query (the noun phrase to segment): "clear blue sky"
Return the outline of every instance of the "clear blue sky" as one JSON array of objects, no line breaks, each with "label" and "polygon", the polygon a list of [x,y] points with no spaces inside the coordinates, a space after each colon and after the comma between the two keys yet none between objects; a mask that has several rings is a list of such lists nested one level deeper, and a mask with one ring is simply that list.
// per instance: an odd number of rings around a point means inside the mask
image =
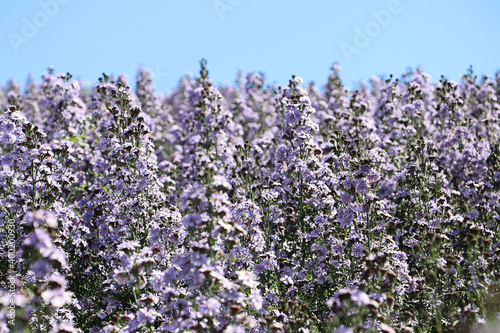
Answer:
[{"label": "clear blue sky", "polygon": [[139,65],[154,70],[156,88],[160,91],[169,91],[186,72],[197,73],[199,69],[199,59],[206,57],[210,74],[216,83],[234,81],[238,68],[264,72],[268,80],[286,84],[293,73],[321,85],[325,83],[332,63],[338,61],[343,68],[342,78],[345,84],[352,86],[361,79],[366,81],[373,75],[401,74],[409,67],[420,65],[437,81],[441,74],[457,81],[471,64],[477,74],[493,75],[500,67],[500,2],[496,0],[473,1],[429,0],[335,0],[311,1],[287,0],[151,0],[143,1],[85,0],[49,0],[1,1],[0,6],[0,81],[2,85],[13,76],[23,85],[29,72],[38,80],[49,65],[53,65],[56,72],[70,72],[76,77],[94,83],[103,71],[108,74],[128,73],[133,83]]}]

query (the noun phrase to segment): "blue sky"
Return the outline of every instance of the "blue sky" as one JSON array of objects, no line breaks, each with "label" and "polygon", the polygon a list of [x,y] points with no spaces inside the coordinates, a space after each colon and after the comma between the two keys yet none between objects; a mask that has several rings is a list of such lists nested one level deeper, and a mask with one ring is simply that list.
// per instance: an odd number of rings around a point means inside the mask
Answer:
[{"label": "blue sky", "polygon": [[268,81],[285,85],[293,73],[322,86],[326,82],[331,64],[337,60],[343,68],[341,77],[345,84],[352,87],[360,80],[366,81],[374,75],[402,74],[407,68],[422,65],[436,82],[442,74],[456,82],[471,64],[477,74],[493,75],[500,67],[500,2],[494,0],[474,1],[388,0],[299,1],[243,0],[150,0],[146,1],[48,0],[1,1],[0,8],[0,80],[1,85],[13,77],[23,84],[29,72],[37,79],[52,64],[57,72],[69,72],[85,81],[95,83],[102,72],[109,74],[127,73],[133,82],[139,65],[153,70],[157,90],[165,92],[173,88],[186,72],[198,73],[200,58],[207,58],[210,75],[216,83],[234,81],[238,69],[264,72]]}]

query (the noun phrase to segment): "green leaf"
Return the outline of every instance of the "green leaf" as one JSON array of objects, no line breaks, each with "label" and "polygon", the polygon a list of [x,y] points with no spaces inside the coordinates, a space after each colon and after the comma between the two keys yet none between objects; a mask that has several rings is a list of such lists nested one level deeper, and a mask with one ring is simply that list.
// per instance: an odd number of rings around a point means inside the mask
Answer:
[{"label": "green leaf", "polygon": [[68,137],[63,139],[66,140],[76,142],[80,141],[80,139],[87,140],[88,138],[87,136],[81,135],[77,135],[79,136]]}]

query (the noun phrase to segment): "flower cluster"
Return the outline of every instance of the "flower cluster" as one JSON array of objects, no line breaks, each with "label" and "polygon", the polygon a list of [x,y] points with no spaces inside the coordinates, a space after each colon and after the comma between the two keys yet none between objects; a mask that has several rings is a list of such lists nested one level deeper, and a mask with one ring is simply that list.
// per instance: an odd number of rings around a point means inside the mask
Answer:
[{"label": "flower cluster", "polygon": [[68,73],[55,75],[50,67],[40,83],[30,78],[24,89],[12,79],[0,91],[0,239],[4,245],[0,250],[0,269],[10,274],[0,276],[0,332],[470,332],[476,329],[494,329],[500,322],[500,87],[500,76],[477,78],[470,68],[459,83],[442,78],[436,83],[418,67],[397,78],[374,78],[352,90],[342,85],[340,64],[334,64],[322,90],[294,75],[285,87],[266,83],[264,73],[239,73],[235,85],[214,85],[209,77],[206,60],[202,60],[200,74],[183,77],[171,93],[155,93],[151,74],[141,67],[132,93],[126,76],[110,77],[104,74],[92,88],[85,88]]}]

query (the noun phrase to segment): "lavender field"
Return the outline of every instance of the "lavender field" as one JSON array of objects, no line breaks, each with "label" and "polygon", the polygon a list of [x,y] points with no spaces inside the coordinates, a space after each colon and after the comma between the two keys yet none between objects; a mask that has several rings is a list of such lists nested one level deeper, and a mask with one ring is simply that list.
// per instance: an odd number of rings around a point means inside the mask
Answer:
[{"label": "lavender field", "polygon": [[0,273],[0,332],[497,332],[500,321],[500,103],[500,77],[476,77],[471,68],[458,83],[431,77],[418,68],[395,78],[372,78],[369,83],[350,90],[340,81],[340,65],[333,64],[325,87],[318,87],[292,75],[289,83],[269,84],[262,73],[239,74],[234,85],[215,86],[210,79],[204,59],[196,77],[184,76],[173,91],[163,94],[154,91],[152,74],[141,68],[133,92],[126,76],[110,77],[104,74],[92,88],[83,87],[68,74],[55,74],[50,68],[40,81],[30,80],[23,89],[15,80],[4,84],[0,94]]}]

